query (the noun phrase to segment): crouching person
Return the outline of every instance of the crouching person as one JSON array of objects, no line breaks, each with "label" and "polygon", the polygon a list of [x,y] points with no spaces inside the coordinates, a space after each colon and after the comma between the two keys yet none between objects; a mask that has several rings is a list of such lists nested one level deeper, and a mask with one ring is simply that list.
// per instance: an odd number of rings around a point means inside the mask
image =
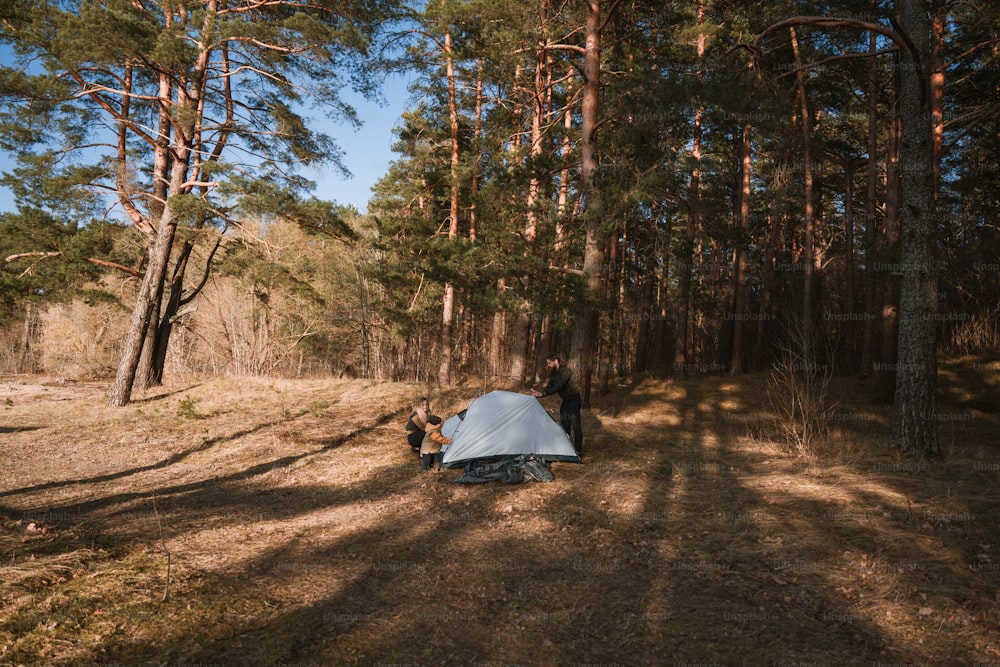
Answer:
[{"label": "crouching person", "polygon": [[434,467],[434,463],[437,462],[437,469],[440,470],[442,446],[451,444],[450,438],[445,437],[441,432],[443,422],[439,416],[431,415],[427,421],[425,434],[421,444],[420,451],[423,471],[429,471]]},{"label": "crouching person", "polygon": [[427,419],[430,414],[430,405],[427,397],[422,397],[413,402],[412,411],[406,424],[405,430],[408,444],[415,455],[420,456],[420,450],[425,433]]}]

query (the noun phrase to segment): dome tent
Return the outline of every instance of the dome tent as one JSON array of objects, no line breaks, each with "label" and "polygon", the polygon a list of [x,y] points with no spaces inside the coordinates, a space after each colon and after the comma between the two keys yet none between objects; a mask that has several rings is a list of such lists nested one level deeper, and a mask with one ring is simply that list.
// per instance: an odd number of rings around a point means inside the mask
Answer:
[{"label": "dome tent", "polygon": [[[465,466],[467,477],[480,478],[483,472],[495,472],[501,476],[458,481],[487,481],[494,479],[517,482],[518,473],[523,472],[531,477],[538,478],[532,473],[541,468],[552,477],[543,464],[553,461],[582,463],[569,438],[560,425],[552,419],[536,398],[529,395],[497,390],[474,399],[465,411],[447,420],[441,432],[452,440],[442,460],[442,468],[454,468]],[[509,480],[503,472],[512,468],[512,474]],[[525,471],[518,470],[530,463]]]}]

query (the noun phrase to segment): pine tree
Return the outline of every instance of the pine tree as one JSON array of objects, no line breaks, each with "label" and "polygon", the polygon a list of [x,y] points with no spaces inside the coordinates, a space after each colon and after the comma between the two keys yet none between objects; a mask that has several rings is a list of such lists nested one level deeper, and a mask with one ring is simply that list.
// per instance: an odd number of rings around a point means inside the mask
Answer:
[{"label": "pine tree", "polygon": [[[113,406],[129,403],[143,351],[153,352],[160,319],[174,314],[163,309],[165,289],[182,290],[186,259],[174,263],[173,277],[167,277],[179,231],[237,223],[242,212],[257,210],[319,226],[335,227],[339,224],[330,207],[300,197],[310,184],[294,174],[299,166],[327,161],[336,164],[338,153],[330,138],[309,130],[302,114],[303,105],[318,102],[353,119],[336,94],[346,68],[360,66],[368,45],[388,15],[391,4],[281,1],[269,3],[134,3],[116,0],[102,4],[10,2],[0,36],[27,66],[5,67],[0,81],[4,92],[0,130],[5,148],[23,155],[20,179],[39,184],[43,192],[82,191],[81,203],[98,204],[102,193],[110,194],[120,214],[147,237],[147,262],[110,401]],[[357,76],[353,85],[368,90],[374,82]]]}]

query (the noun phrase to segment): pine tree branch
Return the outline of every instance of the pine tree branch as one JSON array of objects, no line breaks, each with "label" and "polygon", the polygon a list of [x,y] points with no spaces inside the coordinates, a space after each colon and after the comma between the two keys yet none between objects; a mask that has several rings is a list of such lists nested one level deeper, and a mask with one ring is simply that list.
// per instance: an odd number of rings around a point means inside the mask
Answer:
[{"label": "pine tree branch", "polygon": [[[49,251],[51,252],[38,251],[13,254],[8,256],[3,260],[3,264],[9,264],[23,258],[32,257],[39,258],[39,261],[43,259],[58,257],[64,254],[60,251]],[[138,278],[141,278],[143,274],[136,270],[114,262],[93,257],[86,257],[85,260],[97,265],[118,270]],[[36,261],[27,269],[18,276],[20,277],[29,274],[37,263]]]}]

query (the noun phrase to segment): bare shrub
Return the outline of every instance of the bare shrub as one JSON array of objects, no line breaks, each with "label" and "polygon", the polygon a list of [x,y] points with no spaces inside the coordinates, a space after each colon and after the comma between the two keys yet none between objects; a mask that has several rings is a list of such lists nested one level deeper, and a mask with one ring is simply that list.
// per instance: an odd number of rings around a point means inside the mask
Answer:
[{"label": "bare shrub", "polygon": [[40,310],[37,304],[28,302],[25,306],[21,320],[13,319],[4,327],[0,329],[0,372],[17,374],[22,373],[32,373],[38,370],[37,352],[36,351],[38,336]]},{"label": "bare shrub", "polygon": [[994,351],[1000,348],[1000,305],[994,305],[983,312],[975,315],[970,318],[957,321],[950,331],[950,335],[947,339],[946,349],[955,353],[967,355]]},{"label": "bare shrub", "polygon": [[812,454],[818,440],[829,434],[830,415],[834,409],[828,405],[827,398],[833,369],[828,365],[819,365],[803,358],[800,347],[788,346],[783,348],[781,360],[773,366],[769,379],[768,398],[777,418],[779,436],[783,438],[790,450],[803,457]]},{"label": "bare shrub", "polygon": [[262,300],[261,293],[232,279],[212,279],[200,296],[198,311],[183,319],[182,326],[175,326],[168,363],[174,371],[207,371],[215,375],[248,376],[268,375],[294,351],[295,340],[282,335],[284,297],[277,293],[269,294]]},{"label": "bare shrub", "polygon": [[21,342],[12,327],[6,327],[0,330],[0,372],[6,373],[20,373],[21,346]]},{"label": "bare shrub", "polygon": [[112,375],[120,359],[120,345],[128,326],[128,313],[119,305],[104,303],[89,305],[80,300],[73,303],[53,305],[41,314],[41,354],[40,365],[45,373],[76,379],[106,377]]},{"label": "bare shrub", "polygon": [[22,372],[23,344],[23,337],[19,332],[17,327],[10,326],[0,329],[0,371],[5,374],[18,373]]}]

